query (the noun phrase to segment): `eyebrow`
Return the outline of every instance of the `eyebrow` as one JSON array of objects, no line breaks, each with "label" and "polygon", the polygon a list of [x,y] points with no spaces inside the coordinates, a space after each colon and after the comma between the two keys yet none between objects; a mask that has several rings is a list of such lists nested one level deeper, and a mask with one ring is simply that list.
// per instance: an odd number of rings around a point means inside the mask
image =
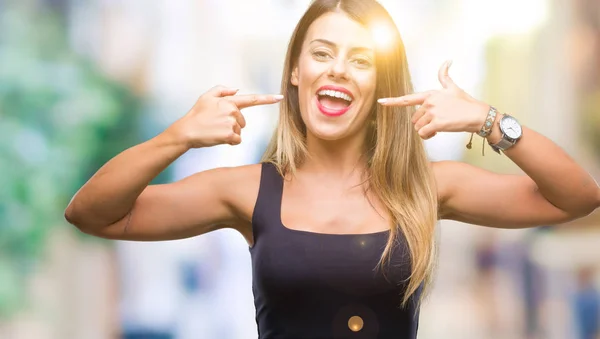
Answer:
[{"label": "eyebrow", "polygon": [[[310,44],[315,43],[322,43],[331,47],[337,48],[337,46],[334,42],[324,39],[315,39],[311,41]],[[359,47],[353,47],[349,50],[354,51],[369,52],[373,52],[375,51],[371,48],[358,46]]]}]

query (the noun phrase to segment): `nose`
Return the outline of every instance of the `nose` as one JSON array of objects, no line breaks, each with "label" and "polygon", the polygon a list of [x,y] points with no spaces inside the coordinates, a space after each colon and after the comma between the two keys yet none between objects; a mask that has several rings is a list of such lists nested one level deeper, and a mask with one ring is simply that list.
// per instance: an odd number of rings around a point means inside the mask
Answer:
[{"label": "nose", "polygon": [[348,71],[346,61],[342,58],[337,58],[335,59],[334,59],[329,70],[328,74],[329,78],[337,80],[344,79],[342,80],[347,80],[348,78]]}]

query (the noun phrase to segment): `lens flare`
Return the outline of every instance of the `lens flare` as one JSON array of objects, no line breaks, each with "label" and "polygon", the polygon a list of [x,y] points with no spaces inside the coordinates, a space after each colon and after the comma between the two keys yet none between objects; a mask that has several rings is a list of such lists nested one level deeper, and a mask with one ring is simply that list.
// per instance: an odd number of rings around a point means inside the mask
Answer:
[{"label": "lens flare", "polygon": [[376,45],[380,48],[385,48],[391,45],[393,38],[393,29],[387,25],[379,22],[374,22],[371,27],[371,34]]},{"label": "lens flare", "polygon": [[364,323],[362,318],[358,316],[353,316],[349,319],[348,323],[348,327],[354,332],[357,332],[361,330],[363,327]]}]

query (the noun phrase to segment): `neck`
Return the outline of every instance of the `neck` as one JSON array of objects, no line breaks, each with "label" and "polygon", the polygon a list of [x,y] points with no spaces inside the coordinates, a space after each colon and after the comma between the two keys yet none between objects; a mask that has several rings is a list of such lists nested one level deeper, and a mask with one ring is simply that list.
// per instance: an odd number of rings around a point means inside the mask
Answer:
[{"label": "neck", "polygon": [[345,139],[335,140],[322,140],[307,132],[307,148],[310,155],[301,166],[301,170],[309,172],[316,172],[334,176],[338,178],[346,178],[357,175],[362,176],[366,168],[365,145],[363,132]]}]

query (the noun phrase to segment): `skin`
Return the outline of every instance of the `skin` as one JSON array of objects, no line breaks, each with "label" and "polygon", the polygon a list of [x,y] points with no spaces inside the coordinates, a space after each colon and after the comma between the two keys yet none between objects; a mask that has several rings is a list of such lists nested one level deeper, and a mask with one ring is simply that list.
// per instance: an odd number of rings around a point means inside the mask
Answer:
[{"label": "skin", "polygon": [[[592,177],[565,152],[548,138],[524,126],[523,135],[517,144],[503,153],[524,171],[525,175],[505,175],[493,173],[461,162],[445,161],[433,164],[436,180],[440,186],[439,193],[442,209],[442,218],[456,220],[479,225],[502,228],[515,228],[559,224],[590,214],[600,206],[600,189]],[[413,94],[397,98],[387,98],[378,101],[385,105],[420,105],[412,120],[419,135],[426,139],[442,131],[451,132],[460,131],[472,133],[480,129],[489,109],[488,105],[471,97],[456,85],[448,74],[449,61],[440,68],[438,77],[443,89]],[[502,139],[498,123],[502,115],[498,114],[487,140],[493,144]]]},{"label": "skin", "polygon": [[[389,229],[389,219],[375,196],[365,196],[361,175],[364,165],[362,155],[369,109],[375,104],[375,84],[376,77],[374,44],[369,31],[345,15],[338,13],[328,13],[316,20],[308,30],[297,65],[292,74],[291,83],[299,88],[299,104],[303,120],[307,127],[307,146],[311,156],[297,171],[296,177],[285,182],[282,203],[282,220],[286,227],[320,233],[370,233]],[[350,110],[342,116],[330,117],[321,113],[317,107],[315,94],[322,85],[333,85],[345,88],[352,93],[353,100]]]},{"label": "skin", "polygon": [[[273,95],[253,96],[238,96],[232,88],[216,87],[204,94],[187,114],[153,139],[124,151],[104,165],[76,194],[65,211],[65,218],[84,232],[109,239],[144,240],[166,240],[195,236],[225,227],[237,229],[252,246],[251,221],[260,181],[260,165],[222,168],[201,172],[174,183],[148,186],[149,182],[175,160],[191,148],[240,143],[245,122],[240,110],[248,106],[275,103],[281,99]],[[285,226],[292,229],[321,233],[371,233],[389,228],[389,219],[377,199],[364,195],[361,185],[364,162],[362,158],[366,119],[371,105],[375,104],[375,69],[364,62],[373,58],[372,41],[367,29],[341,13],[330,13],[312,23],[304,42],[302,52],[290,80],[298,89],[302,117],[307,126],[307,144],[311,157],[298,170],[297,176],[285,182],[281,217]],[[527,173],[523,176],[497,174],[459,162],[447,161],[432,163],[440,200],[442,217],[485,226],[511,228],[562,223],[589,214],[600,205],[600,190],[594,180],[563,151],[548,139],[523,126],[524,137],[505,154]],[[420,105],[413,118],[416,131],[424,138],[433,137],[438,131],[476,132],[484,122],[489,106],[469,96],[450,79],[446,62],[438,73],[443,89],[396,98],[383,98],[383,105]],[[342,86],[354,93],[353,107],[345,115],[334,118],[323,116],[316,107],[314,94],[319,87],[327,84]],[[495,141],[500,138],[497,123],[488,139]]]}]

